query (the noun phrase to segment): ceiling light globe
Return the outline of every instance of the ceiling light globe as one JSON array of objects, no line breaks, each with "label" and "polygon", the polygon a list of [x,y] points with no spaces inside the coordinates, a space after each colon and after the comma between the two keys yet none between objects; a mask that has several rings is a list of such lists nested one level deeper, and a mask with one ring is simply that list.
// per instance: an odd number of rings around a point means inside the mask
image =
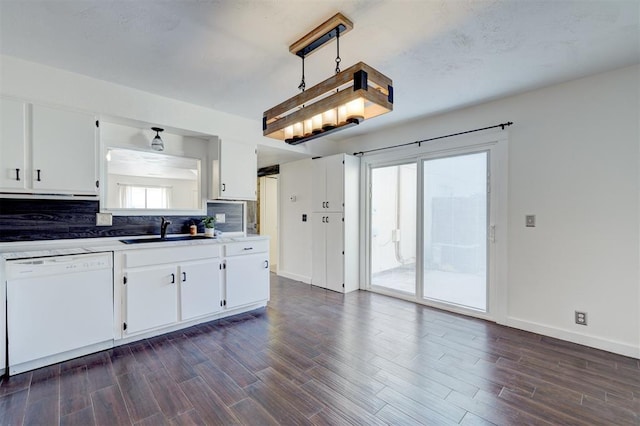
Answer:
[{"label": "ceiling light globe", "polygon": [[164,151],[164,144],[162,140],[159,136],[155,136],[151,143],[151,148],[156,151]]}]

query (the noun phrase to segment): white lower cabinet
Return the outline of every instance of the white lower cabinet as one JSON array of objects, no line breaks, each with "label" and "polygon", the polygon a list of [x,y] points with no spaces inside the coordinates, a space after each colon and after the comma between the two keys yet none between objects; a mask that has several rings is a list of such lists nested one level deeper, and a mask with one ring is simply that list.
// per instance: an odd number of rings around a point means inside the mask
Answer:
[{"label": "white lower cabinet", "polygon": [[115,324],[116,340],[125,339],[130,341],[155,335],[213,319],[244,312],[264,306],[269,298],[269,240],[264,237],[239,242],[173,247],[145,248],[116,252],[116,263],[114,275],[116,283],[116,299],[120,303],[115,308],[117,320]]},{"label": "white lower cabinet", "polygon": [[127,271],[125,288],[126,296],[126,321],[123,327],[127,335],[175,323],[178,319],[178,289],[176,281],[176,266],[157,267],[143,268]]},{"label": "white lower cabinet", "polygon": [[187,320],[218,312],[221,308],[221,296],[220,259],[209,259],[202,261],[196,261],[183,264],[180,267],[180,320]]},{"label": "white lower cabinet", "polygon": [[262,240],[228,244],[225,248],[224,270],[225,274],[225,296],[223,304],[228,309],[232,309],[269,300],[269,254],[268,250],[269,240]]},{"label": "white lower cabinet", "polygon": [[217,313],[221,308],[220,280],[221,272],[219,253],[221,249],[216,245],[164,248],[136,250],[124,253],[123,286],[123,310],[122,327],[124,337],[177,324],[181,322]]},{"label": "white lower cabinet", "polygon": [[226,290],[225,305],[227,309],[238,307],[264,300],[269,299],[269,269],[268,256],[266,253],[230,257],[225,259],[226,265]]}]

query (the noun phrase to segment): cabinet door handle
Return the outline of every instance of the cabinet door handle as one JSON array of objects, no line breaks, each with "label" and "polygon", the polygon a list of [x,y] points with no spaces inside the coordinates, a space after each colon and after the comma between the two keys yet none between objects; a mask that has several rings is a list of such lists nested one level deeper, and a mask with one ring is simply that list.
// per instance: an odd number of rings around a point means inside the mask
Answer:
[{"label": "cabinet door handle", "polygon": [[265,260],[265,269],[268,269],[269,265],[269,261],[267,260]]},{"label": "cabinet door handle", "polygon": [[325,218],[323,215],[322,219],[322,223],[325,223]]},{"label": "cabinet door handle", "polygon": [[247,247],[243,248],[243,250],[248,251],[246,250],[251,250],[254,248],[252,247]]},{"label": "cabinet door handle", "polygon": [[329,203],[327,200],[326,204],[326,208],[329,208]]},{"label": "cabinet door handle", "polygon": [[222,190],[223,192],[226,191],[226,184],[224,183],[222,183]]},{"label": "cabinet door handle", "polygon": [[37,169],[37,177],[36,179],[39,183],[41,180],[41,169]]},{"label": "cabinet door handle", "polygon": [[183,277],[182,282],[186,282],[187,281],[187,277],[186,272],[182,272]]},{"label": "cabinet door handle", "polygon": [[171,273],[171,283],[174,284],[175,282],[175,274],[173,273]]},{"label": "cabinet door handle", "polygon": [[326,223],[329,223],[329,217],[326,217]]},{"label": "cabinet door handle", "polygon": [[20,177],[20,169],[18,168],[15,169],[16,173],[16,181],[20,181],[21,180]]}]

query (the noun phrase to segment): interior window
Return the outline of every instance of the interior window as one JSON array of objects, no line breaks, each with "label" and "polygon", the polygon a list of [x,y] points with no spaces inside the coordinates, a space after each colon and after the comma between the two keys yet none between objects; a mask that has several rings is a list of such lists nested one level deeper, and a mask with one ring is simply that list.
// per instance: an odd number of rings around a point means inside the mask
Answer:
[{"label": "interior window", "polygon": [[166,187],[155,187],[126,185],[123,184],[119,185],[120,191],[120,208],[145,209],[165,209],[170,208],[169,196],[170,192],[170,188]]}]

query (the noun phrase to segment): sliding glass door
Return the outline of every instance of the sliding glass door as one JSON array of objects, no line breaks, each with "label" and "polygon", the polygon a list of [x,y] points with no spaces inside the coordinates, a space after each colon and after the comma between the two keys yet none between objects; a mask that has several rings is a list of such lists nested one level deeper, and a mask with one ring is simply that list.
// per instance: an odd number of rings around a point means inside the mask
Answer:
[{"label": "sliding glass door", "polygon": [[[497,248],[495,234],[497,215],[505,222],[504,202],[491,200],[504,200],[506,168],[504,145],[497,147],[498,141],[479,146],[459,146],[453,149],[428,152],[396,159],[380,156],[363,160],[366,172],[365,184],[368,188],[367,246],[363,261],[368,271],[368,289],[442,308],[487,318],[504,315],[503,305],[505,294],[495,283],[504,278],[503,270],[497,277],[495,258]],[[498,191],[492,193],[490,181],[493,172],[499,176]],[[499,255],[504,256],[504,242],[499,248]]]},{"label": "sliding glass door", "polygon": [[422,166],[423,182],[423,234],[422,293],[424,298],[486,312],[487,308],[487,272],[488,152],[480,152],[471,154],[423,160]]},{"label": "sliding glass door", "polygon": [[373,168],[371,172],[371,285],[383,290],[389,290],[414,295],[416,290],[416,203],[417,165],[415,161],[411,163]]}]

